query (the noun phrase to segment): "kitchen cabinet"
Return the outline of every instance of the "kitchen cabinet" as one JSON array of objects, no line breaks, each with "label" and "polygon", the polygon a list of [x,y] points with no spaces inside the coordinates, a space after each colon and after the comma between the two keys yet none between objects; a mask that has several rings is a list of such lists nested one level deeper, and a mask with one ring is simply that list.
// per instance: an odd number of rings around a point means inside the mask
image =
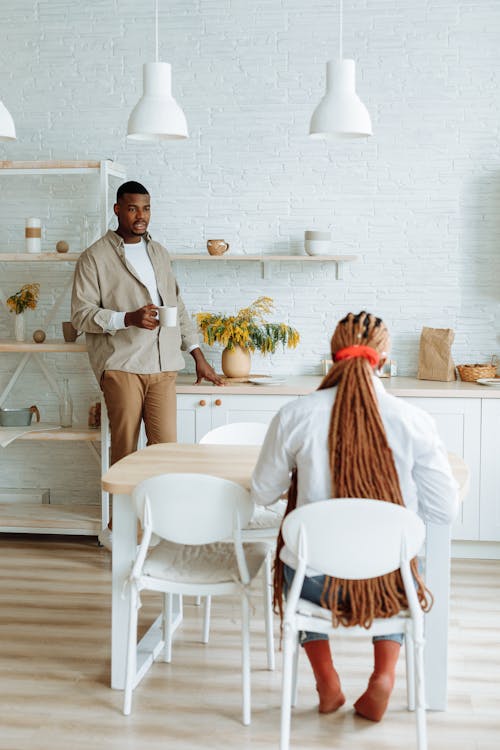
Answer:
[{"label": "kitchen cabinet", "polygon": [[177,399],[177,420],[178,442],[191,443],[197,443],[209,430],[222,425],[236,422],[247,421],[269,423],[276,412],[285,404],[294,399],[296,395],[240,395],[224,394],[224,389],[219,389],[216,394],[210,391],[193,394],[178,394]]},{"label": "kitchen cabinet", "polygon": [[405,398],[405,400],[425,410],[435,419],[439,433],[448,451],[463,458],[470,470],[470,490],[461,505],[459,515],[452,527],[452,538],[456,540],[480,540],[480,486],[481,464],[481,400],[476,398],[432,398]]},{"label": "kitchen cabinet", "polygon": [[481,459],[480,490],[479,536],[482,541],[491,542],[500,542],[500,464],[498,452],[498,441],[500,422],[500,399],[482,399]]}]

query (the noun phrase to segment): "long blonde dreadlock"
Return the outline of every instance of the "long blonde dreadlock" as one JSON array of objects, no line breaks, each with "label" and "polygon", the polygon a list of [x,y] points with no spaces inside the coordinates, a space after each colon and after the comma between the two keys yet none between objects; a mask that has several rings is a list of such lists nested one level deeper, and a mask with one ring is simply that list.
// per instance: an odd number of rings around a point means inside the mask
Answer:
[{"label": "long blonde dreadlock", "polygon": [[[331,340],[331,351],[334,364],[319,386],[319,390],[338,386],[331,416],[328,437],[332,489],[332,497],[375,498],[400,505],[404,504],[396,468],[380,414],[373,384],[372,368],[365,357],[354,357],[335,361],[335,355],[342,349],[361,344],[374,350],[383,357],[389,348],[389,335],[385,325],[381,319],[363,311],[356,315],[349,313],[337,326]],[[349,580],[326,577],[321,599],[322,606],[331,609],[333,625],[370,627],[374,617],[392,617],[408,606],[399,570],[368,580]],[[283,565],[279,556],[284,543],[281,532],[278,539],[274,573],[274,607],[282,615]],[[416,558],[411,561],[411,570],[416,581],[418,597],[423,610],[428,611],[432,605],[432,597],[419,574]],[[288,496],[287,514],[297,506],[297,476],[294,470]]]}]

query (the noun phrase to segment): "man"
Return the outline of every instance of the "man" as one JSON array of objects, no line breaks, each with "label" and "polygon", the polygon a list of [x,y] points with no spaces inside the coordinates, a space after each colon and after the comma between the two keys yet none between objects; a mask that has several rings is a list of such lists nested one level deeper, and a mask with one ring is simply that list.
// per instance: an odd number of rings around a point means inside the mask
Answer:
[{"label": "man", "polygon": [[[150,196],[145,186],[131,180],[118,188],[114,212],[118,220],[118,229],[109,231],[81,254],[76,266],[72,296],[72,322],[75,328],[85,332],[90,362],[104,395],[109,418],[111,439],[111,464],[136,450],[141,421],[144,420],[148,444],[176,441],[176,398],[175,383],[177,371],[185,366],[181,351],[189,351],[196,364],[197,383],[205,379],[221,386],[223,382],[206,360],[198,344],[198,338],[180,295],[167,252],[163,246],[152,240],[147,231],[150,219]],[[159,326],[158,309],[161,305],[177,308],[177,324],[171,327]],[[102,544],[111,548],[111,525],[98,536]]]}]

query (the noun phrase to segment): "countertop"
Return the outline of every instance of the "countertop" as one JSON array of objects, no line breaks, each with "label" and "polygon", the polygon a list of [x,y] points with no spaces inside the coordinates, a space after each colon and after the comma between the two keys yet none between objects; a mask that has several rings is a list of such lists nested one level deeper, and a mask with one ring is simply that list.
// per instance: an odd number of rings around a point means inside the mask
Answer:
[{"label": "countertop", "polygon": [[[500,386],[484,386],[479,384],[459,381],[445,382],[421,380],[411,377],[380,378],[387,391],[396,396],[406,397],[457,398],[500,398]],[[264,384],[238,383],[219,387],[207,382],[198,385],[194,385],[195,375],[182,374],[177,379],[177,394],[193,394],[210,393],[238,395],[305,395],[316,389],[322,380],[322,376],[290,376],[283,385],[268,386]]]}]

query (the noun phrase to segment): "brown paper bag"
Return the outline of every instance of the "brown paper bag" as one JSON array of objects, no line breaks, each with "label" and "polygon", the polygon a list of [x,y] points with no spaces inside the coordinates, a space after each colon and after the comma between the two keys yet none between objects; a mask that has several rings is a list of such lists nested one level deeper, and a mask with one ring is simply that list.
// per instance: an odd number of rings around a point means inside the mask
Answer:
[{"label": "brown paper bag", "polygon": [[453,329],[437,329],[423,326],[420,340],[418,378],[426,380],[447,381],[452,381],[456,380],[455,366],[451,354],[451,346],[454,340],[454,333]]}]

